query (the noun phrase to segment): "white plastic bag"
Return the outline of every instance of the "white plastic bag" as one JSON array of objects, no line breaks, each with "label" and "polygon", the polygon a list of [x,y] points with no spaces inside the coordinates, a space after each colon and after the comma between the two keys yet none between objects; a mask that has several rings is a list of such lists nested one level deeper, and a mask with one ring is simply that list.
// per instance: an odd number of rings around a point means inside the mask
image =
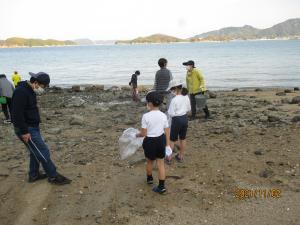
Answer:
[{"label": "white plastic bag", "polygon": [[166,153],[166,157],[170,157],[172,154],[172,148],[169,146],[167,146],[165,150]]},{"label": "white plastic bag", "polygon": [[119,151],[121,159],[123,160],[129,157],[135,153],[142,145],[143,141],[144,138],[136,138],[135,135],[136,134],[140,132],[137,129],[133,128],[129,128],[125,130],[122,135],[119,139]]}]

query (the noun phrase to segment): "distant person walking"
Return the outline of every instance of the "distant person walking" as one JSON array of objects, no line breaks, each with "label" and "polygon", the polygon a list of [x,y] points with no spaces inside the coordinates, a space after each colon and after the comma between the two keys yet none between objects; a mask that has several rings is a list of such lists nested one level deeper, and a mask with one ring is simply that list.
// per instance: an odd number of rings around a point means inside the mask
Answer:
[{"label": "distant person walking", "polygon": [[169,86],[170,81],[173,80],[173,77],[171,72],[167,67],[168,62],[167,59],[163,58],[161,58],[158,60],[158,64],[160,68],[156,73],[155,78],[154,87],[153,89],[161,94],[166,100],[167,107],[168,109],[171,100],[170,91],[167,90]]},{"label": "distant person walking", "polygon": [[[61,185],[71,183],[71,180],[61,175],[57,172],[54,164],[51,159],[49,150],[41,135],[39,126],[40,122],[40,117],[39,110],[37,106],[37,95],[44,93],[44,88],[48,86],[50,82],[50,78],[48,74],[41,72],[36,74],[30,73],[31,77],[30,81],[26,81],[20,82],[13,95],[12,102],[12,120],[17,137],[23,142],[30,152],[29,175],[28,182],[34,182],[38,180],[47,178],[49,183]],[[42,174],[39,170],[40,164],[41,163],[46,174]]]},{"label": "distant person walking", "polygon": [[140,99],[138,93],[138,88],[137,84],[138,76],[140,75],[140,71],[136,70],[138,71],[134,71],[136,72],[132,75],[131,80],[129,83],[130,86],[132,86],[132,97],[133,101],[137,101],[136,102],[140,101]]},{"label": "distant person walking", "polygon": [[[194,120],[196,116],[196,95],[204,95],[206,91],[206,89],[204,77],[201,71],[197,69],[196,69],[194,61],[190,60],[191,61],[185,62],[183,63],[184,67],[185,65],[187,70],[186,80],[187,88],[189,93],[191,104],[192,115],[191,116],[191,120]],[[210,113],[208,109],[207,104],[203,109],[205,116],[206,119],[210,118]]]},{"label": "distant person walking", "polygon": [[21,80],[21,75],[16,71],[15,70],[12,76],[12,80],[14,84],[15,87],[18,85]]},{"label": "distant person walking", "polygon": [[4,112],[5,118],[4,123],[8,124],[11,123],[11,113],[12,109],[11,105],[14,88],[13,84],[7,79],[5,74],[1,74],[0,77],[0,96],[3,100],[3,103],[1,103],[3,114]]}]

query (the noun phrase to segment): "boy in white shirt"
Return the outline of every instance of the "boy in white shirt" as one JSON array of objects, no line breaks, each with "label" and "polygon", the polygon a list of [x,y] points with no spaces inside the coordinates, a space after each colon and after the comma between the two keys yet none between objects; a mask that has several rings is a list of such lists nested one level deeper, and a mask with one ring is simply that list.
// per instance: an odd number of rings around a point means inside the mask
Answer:
[{"label": "boy in white shirt", "polygon": [[[175,159],[179,162],[183,162],[184,153],[186,148],[186,136],[188,125],[188,118],[187,113],[191,110],[191,106],[190,101],[187,95],[188,94],[188,90],[182,86],[183,85],[179,82],[172,84],[174,85],[170,87],[171,92],[175,95],[171,102],[168,110],[168,114],[171,118],[171,129],[170,136],[171,144],[171,148],[174,149],[174,142],[178,141],[178,136],[179,138],[180,149],[180,153],[175,156]],[[167,163],[170,164],[171,162],[171,156],[166,158]]]},{"label": "boy in white shirt", "polygon": [[162,194],[166,192],[165,183],[165,169],[164,162],[166,146],[170,145],[169,137],[170,135],[170,131],[168,123],[167,116],[159,110],[159,106],[161,105],[163,98],[158,92],[154,91],[147,94],[146,98],[147,104],[147,108],[151,111],[143,115],[142,122],[142,127],[140,131],[136,136],[139,137],[145,137],[143,143],[144,153],[147,160],[146,168],[147,178],[147,184],[153,184],[152,170],[154,161],[157,163],[158,171],[159,185],[153,188],[153,191]]}]

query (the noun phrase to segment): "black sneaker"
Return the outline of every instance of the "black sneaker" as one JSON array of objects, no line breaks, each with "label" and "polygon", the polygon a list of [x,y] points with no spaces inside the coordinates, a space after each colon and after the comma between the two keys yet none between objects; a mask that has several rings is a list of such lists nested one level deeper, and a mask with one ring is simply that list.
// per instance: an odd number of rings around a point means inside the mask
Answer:
[{"label": "black sneaker", "polygon": [[48,176],[45,174],[39,174],[35,177],[29,176],[28,181],[30,183],[32,183],[39,180],[46,179]]},{"label": "black sneaker", "polygon": [[73,181],[69,179],[58,173],[57,172],[57,176],[55,177],[50,177],[48,178],[48,182],[53,184],[60,185],[70,184]]},{"label": "black sneaker", "polygon": [[149,178],[147,178],[147,184],[151,185],[152,183],[153,185],[153,177]]},{"label": "black sneaker", "polygon": [[5,123],[3,124],[11,124],[11,120],[10,119],[2,121]]},{"label": "black sneaker", "polygon": [[166,188],[164,187],[157,186],[153,188],[152,191],[156,193],[163,194],[166,192]]}]

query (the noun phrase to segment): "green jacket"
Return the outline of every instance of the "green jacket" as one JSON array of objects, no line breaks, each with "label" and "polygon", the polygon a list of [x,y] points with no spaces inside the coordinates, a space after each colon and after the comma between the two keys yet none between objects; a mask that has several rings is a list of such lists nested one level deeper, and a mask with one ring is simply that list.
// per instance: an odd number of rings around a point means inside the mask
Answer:
[{"label": "green jacket", "polygon": [[188,71],[186,76],[186,80],[187,88],[189,92],[189,94],[195,94],[197,93],[206,91],[206,89],[204,77],[201,71],[195,68],[191,71]]}]

